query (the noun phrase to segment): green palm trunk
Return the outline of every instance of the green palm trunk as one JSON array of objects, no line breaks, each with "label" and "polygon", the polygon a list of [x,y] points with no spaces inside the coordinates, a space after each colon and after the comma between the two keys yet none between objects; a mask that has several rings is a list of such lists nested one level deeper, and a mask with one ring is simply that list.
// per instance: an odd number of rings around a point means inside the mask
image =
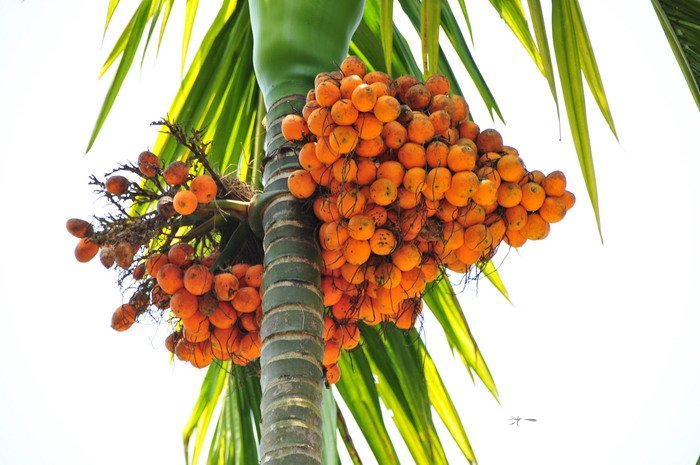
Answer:
[{"label": "green palm trunk", "polygon": [[299,112],[304,105],[306,91],[313,87],[313,78],[318,72],[331,69],[346,56],[350,40],[362,14],[364,0],[338,1],[273,0],[250,0],[251,21],[254,35],[254,61],[257,78],[264,96],[267,110],[267,129],[263,178],[265,203],[261,207],[264,235],[265,266],[263,306],[261,371],[262,409],[260,464],[322,464],[321,403],[322,399],[323,307],[320,289],[320,251],[314,235],[315,221],[309,208],[298,201],[287,190],[287,176],[299,166],[296,152],[281,136],[281,120],[286,114]]}]

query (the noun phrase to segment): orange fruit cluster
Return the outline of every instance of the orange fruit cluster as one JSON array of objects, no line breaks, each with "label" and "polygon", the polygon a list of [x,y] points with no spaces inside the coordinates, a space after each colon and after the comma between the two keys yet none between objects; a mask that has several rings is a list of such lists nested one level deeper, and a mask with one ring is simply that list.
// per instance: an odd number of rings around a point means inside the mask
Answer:
[{"label": "orange fruit cluster", "polygon": [[212,273],[211,268],[217,257],[216,252],[199,260],[195,258],[195,250],[190,244],[182,242],[174,245],[165,253],[153,253],[143,264],[136,268],[135,280],[147,279],[152,283],[150,295],[142,301],[134,299],[116,309],[112,318],[112,327],[118,331],[128,330],[149,304],[163,310],[169,309],[173,317],[171,321],[176,329],[166,339],[166,348],[180,359],[200,368],[207,366],[215,359],[222,361],[230,360],[239,365],[245,365],[259,357],[261,342],[259,332],[262,317],[261,290],[263,266],[238,263],[219,273]]},{"label": "orange fruit cluster", "polygon": [[[157,200],[157,215],[149,215],[140,223],[131,218],[110,217],[99,221],[102,230],[98,231],[87,221],[74,218],[65,223],[68,231],[80,240],[75,250],[77,261],[86,262],[98,255],[105,268],[111,268],[115,263],[123,270],[121,279],[131,275],[137,289],[128,301],[117,308],[112,315],[112,328],[118,331],[128,330],[139,317],[154,307],[160,311],[169,311],[169,321],[174,330],[166,339],[165,346],[180,359],[200,368],[208,365],[216,359],[222,361],[230,360],[239,365],[246,365],[260,356],[261,291],[263,266],[239,263],[228,266],[223,271],[217,262],[217,272],[213,271],[218,252],[198,258],[196,247],[185,241],[170,245],[172,227],[179,228],[176,216],[193,214],[201,204],[206,204],[215,199],[219,191],[216,181],[209,175],[190,175],[190,162],[174,161],[164,169],[160,157],[146,150],[139,155],[137,164],[120,168],[135,173],[152,182],[153,186],[149,190],[121,175],[109,175],[104,182],[93,182],[103,188],[109,199],[124,211],[142,195],[148,203]],[[154,239],[165,246],[152,250],[147,245]],[[202,240],[196,236],[193,243]]]},{"label": "orange fruit cluster", "polygon": [[549,233],[550,224],[561,220],[574,203],[574,195],[567,191],[565,175],[558,170],[546,176],[538,171],[527,171],[517,149],[504,145],[501,135],[494,129],[482,130],[469,119],[469,107],[463,96],[451,95],[448,78],[437,74],[422,82],[410,75],[393,79],[382,71],[369,72],[359,57],[346,57],[338,71],[317,74],[314,89],[309,91],[301,115],[291,114],[282,119],[283,136],[297,147],[300,169],[289,174],[288,187],[293,196],[311,201],[315,215],[322,223],[317,234],[322,250],[324,303],[327,307],[325,364],[329,383],[340,377],[336,362],[341,348],[350,349],[356,345],[356,321],[374,325],[387,320],[406,330],[413,326],[421,308],[421,298],[426,286],[446,269],[467,274],[473,265],[490,260],[501,241],[518,248],[528,240],[544,239]]}]

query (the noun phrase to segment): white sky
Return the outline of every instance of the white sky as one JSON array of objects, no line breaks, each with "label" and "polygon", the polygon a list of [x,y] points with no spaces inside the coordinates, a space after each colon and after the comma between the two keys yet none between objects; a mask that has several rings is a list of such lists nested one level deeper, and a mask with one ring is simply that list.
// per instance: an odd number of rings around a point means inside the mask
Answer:
[{"label": "white sky", "polygon": [[[605,245],[600,243],[565,121],[560,142],[555,110],[546,83],[487,2],[469,2],[478,63],[509,124],[491,123],[472,86],[463,86],[477,123],[501,130],[507,144],[518,147],[529,168],[565,170],[579,203],[563,222],[553,226],[549,239],[510,253],[499,269],[515,304],[511,306],[486,282],[470,286],[460,295],[471,326],[501,393],[501,406],[448,355],[437,360],[481,464],[546,464],[693,465],[700,452],[700,307],[696,290],[700,252],[697,239],[700,118],[650,5],[631,1],[581,2],[621,142],[615,141],[590,99],[591,124]],[[111,311],[121,302],[113,274],[96,263],[79,264],[73,260],[74,241],[63,229],[67,217],[87,217],[98,208],[86,179],[136,155],[153,142],[157,131],[147,124],[165,114],[178,83],[183,2],[177,2],[160,57],[148,53],[142,71],[131,74],[89,157],[82,156],[112,73],[98,81],[100,67],[135,2],[122,1],[107,39],[101,44],[106,1],[0,1],[0,131],[5,171],[0,186],[0,314],[3,320],[0,353],[0,465],[182,463],[181,432],[198,392],[202,374],[185,364],[170,365],[162,342],[166,332],[153,326],[138,327],[120,335],[109,328]],[[448,354],[433,320],[425,318],[424,331],[432,353]],[[464,463],[450,438],[443,441],[453,463]],[[535,417],[539,422],[508,426],[509,416]],[[195,51],[202,31],[196,31],[190,51]]]}]

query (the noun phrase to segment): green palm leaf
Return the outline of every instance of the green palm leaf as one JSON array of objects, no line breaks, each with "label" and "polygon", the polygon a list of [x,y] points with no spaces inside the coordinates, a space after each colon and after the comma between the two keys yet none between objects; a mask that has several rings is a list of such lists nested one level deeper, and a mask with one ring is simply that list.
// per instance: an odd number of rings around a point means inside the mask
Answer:
[{"label": "green palm leaf", "polygon": [[459,355],[466,367],[474,371],[494,397],[498,400],[498,394],[495,383],[468,326],[466,319],[451,284],[447,279],[443,278],[435,282],[428,290],[424,296],[424,300],[444,330],[448,343]]},{"label": "green palm leaf", "polygon": [[342,374],[340,381],[336,385],[339,392],[363,434],[378,463],[390,465],[399,463],[398,457],[384,424],[379,401],[379,397],[368,359],[362,350],[354,350],[341,357],[338,363]]},{"label": "green palm leaf", "polygon": [[653,6],[673,52],[697,106],[700,110],[700,5],[697,1],[689,0],[650,0]]},{"label": "green palm leaf", "polygon": [[538,50],[529,29],[528,23],[520,0],[490,0],[490,2],[521,43],[540,71],[545,75],[545,70]]},{"label": "green palm leaf", "polygon": [[129,30],[128,35],[122,34],[123,41],[121,37],[117,44],[123,43],[122,55],[121,59],[114,78],[109,88],[98,117],[87,147],[86,152],[90,150],[109,112],[110,111],[133,61],[149,16],[149,12],[151,7],[151,0],[144,0],[139,6],[127,28]]},{"label": "green palm leaf", "polygon": [[575,13],[572,7],[573,0],[554,0],[552,13],[554,46],[565,105],[574,143],[583,175],[594,212],[599,232],[602,239],[602,233],[600,221],[597,187],[593,163],[581,72],[580,52],[577,35]]},{"label": "green palm leaf", "polygon": [[207,431],[214,411],[219,401],[219,398],[226,384],[226,370],[225,365],[212,364],[208,369],[201,388],[199,397],[196,402],[192,413],[184,429],[183,438],[186,462],[189,463],[189,452],[190,438],[196,433],[192,456],[192,463],[196,464],[204,443],[205,436]]},{"label": "green palm leaf", "polygon": [[339,465],[340,461],[337,448],[337,406],[331,388],[326,388],[323,393],[322,410],[322,421],[323,447],[322,452],[324,465]]}]

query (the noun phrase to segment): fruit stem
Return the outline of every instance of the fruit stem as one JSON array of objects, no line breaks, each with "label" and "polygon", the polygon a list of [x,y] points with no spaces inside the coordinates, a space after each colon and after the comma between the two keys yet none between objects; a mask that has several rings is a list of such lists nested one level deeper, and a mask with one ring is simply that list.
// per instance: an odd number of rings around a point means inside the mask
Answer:
[{"label": "fruit stem", "polygon": [[249,203],[251,202],[223,199],[218,199],[199,207],[199,211],[206,212],[212,211],[216,212],[225,213],[238,219],[244,222],[247,222]]}]

